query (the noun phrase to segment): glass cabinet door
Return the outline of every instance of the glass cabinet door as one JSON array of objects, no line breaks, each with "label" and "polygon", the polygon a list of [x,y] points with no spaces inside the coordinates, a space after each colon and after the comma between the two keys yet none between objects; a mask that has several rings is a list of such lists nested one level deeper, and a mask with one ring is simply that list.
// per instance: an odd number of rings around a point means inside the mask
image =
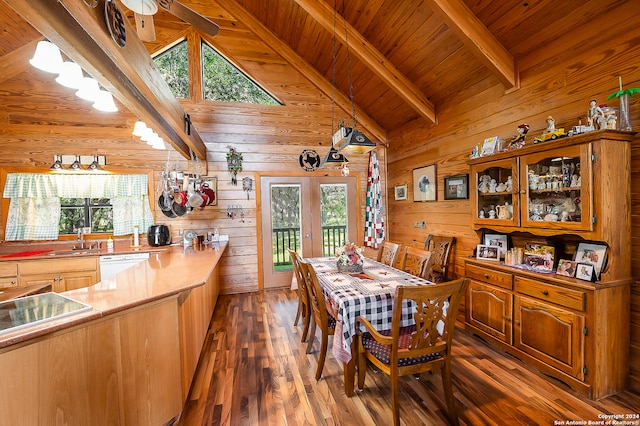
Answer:
[{"label": "glass cabinet door", "polygon": [[479,226],[519,226],[519,196],[518,162],[517,158],[501,160],[474,165],[471,169],[471,179],[476,179],[472,187],[471,199],[474,217],[473,222]]},{"label": "glass cabinet door", "polygon": [[522,200],[521,225],[525,226],[558,229],[568,229],[591,230],[592,226],[591,203],[591,177],[590,144],[584,144],[521,157],[520,161],[521,169],[521,190]]}]

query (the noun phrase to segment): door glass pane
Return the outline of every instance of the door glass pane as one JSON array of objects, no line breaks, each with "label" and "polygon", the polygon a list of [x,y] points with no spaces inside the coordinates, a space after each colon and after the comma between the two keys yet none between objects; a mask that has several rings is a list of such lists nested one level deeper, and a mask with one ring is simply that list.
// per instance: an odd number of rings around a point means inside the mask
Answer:
[{"label": "door glass pane", "polygon": [[336,247],[344,245],[348,234],[347,223],[348,212],[347,205],[347,186],[344,184],[321,184],[320,189],[322,228],[322,237],[323,257],[335,256]]},{"label": "door glass pane", "polygon": [[271,204],[273,265],[273,271],[292,270],[292,264],[287,249],[292,249],[301,252],[301,241],[300,237],[301,233],[301,190],[300,185],[271,185]]}]

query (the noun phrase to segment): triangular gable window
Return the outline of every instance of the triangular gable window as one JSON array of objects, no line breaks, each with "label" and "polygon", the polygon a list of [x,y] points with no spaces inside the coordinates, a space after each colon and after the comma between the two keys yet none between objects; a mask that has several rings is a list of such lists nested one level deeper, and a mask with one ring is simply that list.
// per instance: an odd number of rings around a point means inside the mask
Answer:
[{"label": "triangular gable window", "polygon": [[210,46],[206,43],[202,43],[203,95],[203,99],[208,100],[224,102],[235,102],[268,105],[282,105],[278,101],[255,82]]},{"label": "triangular gable window", "polygon": [[188,99],[190,96],[190,89],[188,51],[187,41],[184,40],[157,56],[153,60],[176,98]]}]

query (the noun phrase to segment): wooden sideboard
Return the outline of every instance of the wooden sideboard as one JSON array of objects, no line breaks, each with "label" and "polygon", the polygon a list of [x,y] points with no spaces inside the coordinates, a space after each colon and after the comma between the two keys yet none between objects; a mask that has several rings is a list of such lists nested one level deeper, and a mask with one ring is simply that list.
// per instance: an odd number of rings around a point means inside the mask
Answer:
[{"label": "wooden sideboard", "polygon": [[[603,130],[469,160],[472,221],[482,243],[484,234],[500,233],[507,235],[511,247],[523,248],[528,241],[555,247],[555,259],[573,259],[580,242],[601,242],[607,245],[608,259],[598,280],[591,282],[488,260],[466,259],[465,275],[471,279],[467,294],[465,319],[467,328],[489,342],[535,366],[546,374],[559,379],[592,398],[597,399],[625,389],[629,367],[631,259],[630,222],[630,143],[634,133]],[[483,182],[492,180],[489,190]],[[496,184],[507,183],[503,185],[496,191]]]}]

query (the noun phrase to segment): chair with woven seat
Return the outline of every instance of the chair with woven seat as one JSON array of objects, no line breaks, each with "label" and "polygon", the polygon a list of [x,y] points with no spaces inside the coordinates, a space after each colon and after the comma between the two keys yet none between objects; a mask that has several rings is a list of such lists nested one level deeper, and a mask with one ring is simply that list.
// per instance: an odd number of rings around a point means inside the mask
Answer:
[{"label": "chair with woven seat", "polygon": [[430,252],[416,247],[408,246],[404,251],[402,257],[401,265],[400,269],[415,276],[422,277],[426,264],[427,264],[431,254]]},{"label": "chair with woven seat", "polygon": [[436,283],[443,282],[448,280],[448,265],[451,252],[455,241],[455,237],[449,237],[429,235],[425,242],[424,248],[432,253],[425,267],[422,277]]},{"label": "chair with woven seat", "polygon": [[[391,380],[392,406],[394,425],[399,425],[399,400],[398,395],[399,377],[437,370],[441,373],[449,417],[452,424],[458,425],[455,403],[451,383],[451,347],[456,318],[461,300],[468,281],[464,278],[436,285],[416,286],[398,286],[395,291],[391,329],[378,332],[365,317],[359,316],[356,322],[366,328],[366,333],[358,329],[358,357],[357,361],[359,389],[363,389],[366,375],[367,359],[379,370],[389,375]],[[411,326],[401,327],[403,301],[411,300],[415,324]]]},{"label": "chair with woven seat", "polygon": [[294,326],[297,326],[299,320],[302,318],[303,326],[303,330],[301,338],[302,343],[306,340],[310,324],[311,312],[309,305],[307,286],[300,265],[301,257],[296,251],[289,249],[288,250],[293,266],[293,271],[297,282],[298,306],[296,316],[294,322]]},{"label": "chair with woven seat", "polygon": [[328,336],[335,334],[336,319],[328,312],[324,297],[323,292],[314,269],[311,264],[302,259],[300,265],[303,275],[306,280],[309,303],[311,309],[313,323],[311,327],[308,340],[307,353],[311,353],[312,347],[314,342],[316,327],[320,328],[321,334],[320,340],[321,345],[316,372],[315,376],[316,380],[320,380],[325,362],[328,345]]},{"label": "chair with woven seat", "polygon": [[378,251],[377,261],[389,266],[394,266],[400,248],[400,244],[393,243],[388,241],[383,241]]}]

